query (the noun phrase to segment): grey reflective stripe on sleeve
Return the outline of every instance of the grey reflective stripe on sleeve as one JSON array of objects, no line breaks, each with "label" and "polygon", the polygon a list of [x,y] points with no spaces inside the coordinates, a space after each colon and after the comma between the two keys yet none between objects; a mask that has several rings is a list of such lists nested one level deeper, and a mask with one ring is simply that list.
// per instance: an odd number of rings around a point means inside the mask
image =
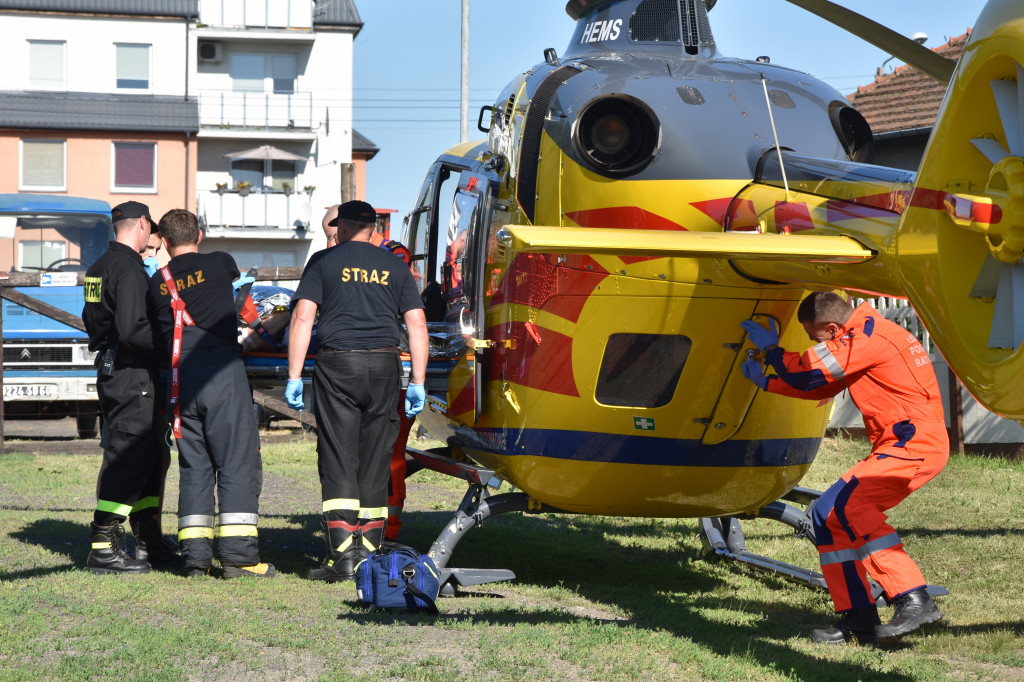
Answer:
[{"label": "grey reflective stripe on sleeve", "polygon": [[188,515],[190,516],[179,517],[178,524],[179,529],[190,527],[203,527],[214,528],[214,517],[206,515]]},{"label": "grey reflective stripe on sleeve", "polygon": [[256,526],[258,521],[258,514],[252,513],[221,513],[219,516],[219,525],[249,525]]},{"label": "grey reflective stripe on sleeve", "polygon": [[403,506],[389,505],[388,508],[388,512],[389,516],[399,516],[403,510]]},{"label": "grey reflective stripe on sleeve", "polygon": [[816,353],[835,380],[841,379],[845,377],[845,372],[839,363],[828,348],[824,342],[816,345],[814,349]]},{"label": "grey reflective stripe on sleeve", "polygon": [[822,566],[857,560],[859,559],[858,552],[852,549],[822,553],[819,558]]}]

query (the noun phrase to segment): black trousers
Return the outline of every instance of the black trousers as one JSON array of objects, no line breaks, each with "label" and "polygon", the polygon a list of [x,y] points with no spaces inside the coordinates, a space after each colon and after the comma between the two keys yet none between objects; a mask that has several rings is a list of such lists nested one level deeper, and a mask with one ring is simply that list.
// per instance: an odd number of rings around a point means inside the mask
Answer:
[{"label": "black trousers", "polygon": [[397,400],[400,389],[400,360],[397,352],[376,352],[360,351],[338,352],[321,350],[315,363],[313,380],[314,410],[318,427],[318,468],[322,487],[323,511],[328,519],[340,519],[354,525],[360,519],[384,519],[387,515],[387,501],[391,451],[398,434]]},{"label": "black trousers", "polygon": [[[214,526],[218,531],[218,554],[223,565],[248,566],[260,563],[257,532],[259,498],[262,482],[262,467],[257,424],[243,363],[238,348],[192,327],[184,329],[179,384],[181,431],[178,447],[180,474],[178,514],[179,520],[179,538],[187,567],[205,567],[212,563]],[[220,515],[215,517],[215,490]]]},{"label": "black trousers", "polygon": [[97,390],[101,410],[108,434],[104,447],[103,461],[97,483],[97,508],[93,518],[97,524],[106,525],[126,519],[133,507],[141,502],[156,509],[163,475],[163,462],[157,425],[156,370],[143,367],[120,367],[110,376],[97,375]]}]

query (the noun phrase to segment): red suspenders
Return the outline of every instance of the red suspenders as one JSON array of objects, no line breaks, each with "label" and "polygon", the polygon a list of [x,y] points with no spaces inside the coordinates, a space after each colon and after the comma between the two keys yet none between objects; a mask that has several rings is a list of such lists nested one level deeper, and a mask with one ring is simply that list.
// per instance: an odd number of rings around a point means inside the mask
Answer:
[{"label": "red suspenders", "polygon": [[180,424],[179,381],[179,370],[181,350],[182,333],[185,326],[193,326],[194,322],[185,309],[185,304],[179,295],[168,266],[163,266],[160,271],[166,285],[171,298],[170,304],[174,314],[174,329],[172,347],[171,374],[171,395],[170,400],[173,417],[172,428],[175,439],[181,439]]}]

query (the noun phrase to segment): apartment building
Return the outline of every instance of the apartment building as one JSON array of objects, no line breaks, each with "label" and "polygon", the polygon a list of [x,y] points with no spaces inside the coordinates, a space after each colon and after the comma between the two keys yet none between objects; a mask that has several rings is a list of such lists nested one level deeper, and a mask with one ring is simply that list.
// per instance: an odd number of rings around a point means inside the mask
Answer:
[{"label": "apartment building", "polygon": [[91,0],[55,2],[2,0],[0,6],[0,87],[0,170],[0,192],[58,192],[106,200],[113,204],[132,199],[148,203],[156,215],[175,207],[196,207],[195,178],[199,124],[197,98],[188,95],[188,45],[195,0],[161,0],[157,2],[123,2]]},{"label": "apartment building", "polygon": [[9,66],[0,75],[0,154],[9,161],[0,171],[0,192],[62,192],[102,199],[114,204],[131,199],[147,202],[157,217],[170,208],[185,207],[197,212],[204,229],[203,251],[228,250],[243,270],[255,266],[299,266],[325,244],[319,223],[324,207],[344,199],[364,197],[365,164],[377,149],[352,129],[353,40],[363,25],[351,0],[0,0],[0,59]]}]

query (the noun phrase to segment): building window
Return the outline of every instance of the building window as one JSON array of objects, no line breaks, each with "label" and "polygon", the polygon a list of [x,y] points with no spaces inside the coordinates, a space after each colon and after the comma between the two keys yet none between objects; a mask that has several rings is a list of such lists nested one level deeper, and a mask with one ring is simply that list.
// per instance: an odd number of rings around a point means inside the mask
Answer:
[{"label": "building window", "polygon": [[29,40],[29,79],[30,87],[48,89],[63,89],[65,85],[65,41]]},{"label": "building window", "polygon": [[156,143],[138,143],[116,142],[113,145],[113,158],[112,162],[113,174],[113,192],[137,192],[156,191]]},{"label": "building window", "polygon": [[65,142],[49,140],[21,140],[21,190],[65,191],[66,187],[65,166]]},{"label": "building window", "polygon": [[295,166],[295,162],[283,160],[273,160],[271,163],[271,189],[281,191],[284,189],[284,182],[295,188],[295,179],[296,173]]},{"label": "building window", "polygon": [[232,161],[230,173],[236,187],[239,182],[248,182],[252,188],[262,190],[264,174],[264,160],[241,159]]},{"label": "building window", "polygon": [[595,393],[598,402],[606,405],[651,408],[664,406],[671,401],[691,347],[691,341],[687,336],[623,333],[610,335],[603,357]]},{"label": "building window", "polygon": [[18,270],[42,271],[47,270],[49,266],[66,258],[66,243],[62,241],[30,240],[22,240],[18,242],[19,259]]},{"label": "building window", "polygon": [[150,45],[142,44],[116,44],[116,88],[121,89],[141,89],[145,90],[150,88]]},{"label": "building window", "polygon": [[264,92],[265,66],[265,57],[261,55],[253,55],[237,54],[231,56],[231,68],[232,90],[238,92]]},{"label": "building window", "polygon": [[272,57],[273,94],[295,94],[296,67],[296,59],[294,55],[276,55]]}]

